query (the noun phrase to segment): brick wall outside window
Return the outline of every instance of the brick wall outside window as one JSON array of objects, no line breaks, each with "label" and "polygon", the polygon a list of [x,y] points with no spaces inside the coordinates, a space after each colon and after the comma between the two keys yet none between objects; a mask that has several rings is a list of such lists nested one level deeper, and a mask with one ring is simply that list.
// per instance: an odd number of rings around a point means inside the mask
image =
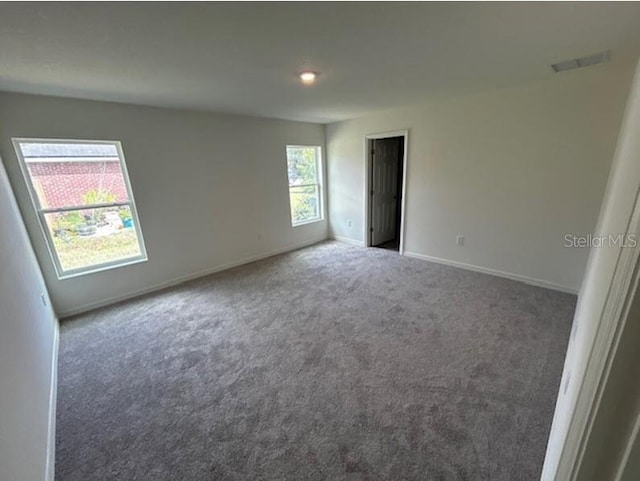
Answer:
[{"label": "brick wall outside window", "polygon": [[84,204],[83,195],[92,190],[102,190],[115,195],[117,201],[127,201],[127,192],[119,161],[115,161],[60,162],[28,162],[27,165],[40,201],[43,208],[51,208]]}]

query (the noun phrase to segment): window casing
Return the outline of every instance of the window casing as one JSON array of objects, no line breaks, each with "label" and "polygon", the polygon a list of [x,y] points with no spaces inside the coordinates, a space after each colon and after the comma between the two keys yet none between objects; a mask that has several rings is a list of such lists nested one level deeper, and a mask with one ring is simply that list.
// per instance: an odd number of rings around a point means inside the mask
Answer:
[{"label": "window casing", "polygon": [[321,146],[309,146],[287,145],[286,149],[288,173],[290,210],[292,226],[297,226],[323,220],[322,164],[321,155]]},{"label": "window casing", "polygon": [[14,138],[13,142],[24,178],[58,277],[62,279],[145,261],[147,256],[121,143],[117,141],[102,141],[50,139]]}]

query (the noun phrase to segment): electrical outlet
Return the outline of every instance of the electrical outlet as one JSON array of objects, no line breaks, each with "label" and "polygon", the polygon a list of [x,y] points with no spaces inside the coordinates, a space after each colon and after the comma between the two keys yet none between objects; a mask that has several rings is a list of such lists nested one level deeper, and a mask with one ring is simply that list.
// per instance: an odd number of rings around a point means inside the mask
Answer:
[{"label": "electrical outlet", "polygon": [[464,244],[464,236],[462,235],[457,235],[456,238],[456,245],[459,246],[463,246]]},{"label": "electrical outlet", "polygon": [[346,221],[348,227],[352,227],[352,220],[350,219],[348,219],[347,222]]},{"label": "electrical outlet", "polygon": [[42,302],[45,307],[47,306],[47,302],[46,297],[44,293],[41,293],[40,297]]}]

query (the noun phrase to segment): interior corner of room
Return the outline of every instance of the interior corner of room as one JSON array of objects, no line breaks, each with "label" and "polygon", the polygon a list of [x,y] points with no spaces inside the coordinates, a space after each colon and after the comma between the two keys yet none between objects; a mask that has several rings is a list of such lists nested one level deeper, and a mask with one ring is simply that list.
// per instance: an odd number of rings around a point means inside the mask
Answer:
[{"label": "interior corner of room", "polygon": [[640,391],[638,377],[640,234],[640,35],[640,4],[416,4],[295,2],[171,4],[0,4],[0,316],[0,479],[19,481],[147,479],[288,479],[631,481],[639,476]]}]

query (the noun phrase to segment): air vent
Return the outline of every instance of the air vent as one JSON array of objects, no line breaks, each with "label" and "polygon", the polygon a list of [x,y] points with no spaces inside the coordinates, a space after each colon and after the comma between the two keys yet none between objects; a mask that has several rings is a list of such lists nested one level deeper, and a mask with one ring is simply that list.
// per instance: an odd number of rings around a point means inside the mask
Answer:
[{"label": "air vent", "polygon": [[610,55],[610,51],[605,51],[599,53],[579,58],[569,60],[553,64],[551,66],[555,73],[560,72],[580,68],[607,62],[609,61]]}]

